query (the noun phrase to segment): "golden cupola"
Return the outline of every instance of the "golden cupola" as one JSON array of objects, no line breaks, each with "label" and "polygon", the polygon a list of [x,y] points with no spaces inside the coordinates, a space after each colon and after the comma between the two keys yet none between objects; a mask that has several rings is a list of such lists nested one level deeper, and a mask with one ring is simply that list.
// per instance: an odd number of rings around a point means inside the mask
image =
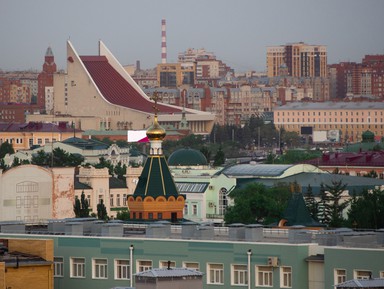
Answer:
[{"label": "golden cupola", "polygon": [[146,133],[147,136],[150,141],[161,141],[165,138],[166,134],[166,132],[164,128],[160,126],[157,119],[157,115],[155,114],[153,126],[149,127]]}]

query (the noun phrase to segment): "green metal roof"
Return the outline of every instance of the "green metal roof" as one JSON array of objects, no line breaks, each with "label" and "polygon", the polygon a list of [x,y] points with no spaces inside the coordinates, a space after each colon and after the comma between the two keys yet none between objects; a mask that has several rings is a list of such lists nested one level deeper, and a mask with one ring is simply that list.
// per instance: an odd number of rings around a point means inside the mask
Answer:
[{"label": "green metal roof", "polygon": [[171,166],[190,166],[203,165],[207,165],[208,163],[206,158],[203,153],[198,150],[189,148],[182,148],[184,149],[179,149],[174,152],[169,156],[168,160],[168,164]]},{"label": "green metal roof", "polygon": [[285,225],[291,226],[295,226],[300,225],[308,227],[323,227],[324,225],[317,222],[311,217],[307,207],[304,200],[302,193],[294,193],[287,206],[283,214],[283,218],[287,220],[287,224]]},{"label": "green metal roof", "polygon": [[179,196],[177,189],[165,158],[162,154],[159,156],[149,156],[144,166],[141,176],[139,177],[139,181],[134,192],[135,197],[140,196],[144,197],[147,196],[152,196],[154,199],[160,196],[164,196],[167,198],[170,196]]}]

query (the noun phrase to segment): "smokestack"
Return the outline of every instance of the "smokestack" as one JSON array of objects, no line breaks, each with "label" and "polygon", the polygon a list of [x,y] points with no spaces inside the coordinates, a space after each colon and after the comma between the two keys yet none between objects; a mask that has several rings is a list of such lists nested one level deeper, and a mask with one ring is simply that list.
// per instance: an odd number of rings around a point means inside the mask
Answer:
[{"label": "smokestack", "polygon": [[166,20],[164,19],[163,18],[161,23],[162,23],[161,27],[162,31],[162,36],[161,51],[161,55],[162,63],[167,63],[167,59],[166,44]]},{"label": "smokestack", "polygon": [[136,63],[136,70],[139,71],[141,70],[140,65],[140,60],[137,60]]}]

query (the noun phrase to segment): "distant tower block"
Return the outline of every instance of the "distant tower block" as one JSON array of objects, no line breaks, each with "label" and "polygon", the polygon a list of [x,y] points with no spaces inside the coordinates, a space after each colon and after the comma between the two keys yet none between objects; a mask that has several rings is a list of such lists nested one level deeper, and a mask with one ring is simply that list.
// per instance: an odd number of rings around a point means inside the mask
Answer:
[{"label": "distant tower block", "polygon": [[167,63],[167,58],[166,35],[166,20],[164,19],[162,19],[162,26],[161,24],[162,32],[162,37],[161,52],[162,63]]}]

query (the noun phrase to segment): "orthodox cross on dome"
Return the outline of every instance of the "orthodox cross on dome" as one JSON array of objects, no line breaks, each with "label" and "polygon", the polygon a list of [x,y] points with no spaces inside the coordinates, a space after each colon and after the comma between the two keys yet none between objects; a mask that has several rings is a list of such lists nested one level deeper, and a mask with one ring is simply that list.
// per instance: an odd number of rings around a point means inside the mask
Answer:
[{"label": "orthodox cross on dome", "polygon": [[149,98],[155,102],[155,104],[151,107],[153,107],[156,117],[157,115],[157,114],[159,111],[159,109],[157,105],[158,100],[161,100],[161,98],[158,93],[157,91],[154,91],[152,95],[153,96]]}]

